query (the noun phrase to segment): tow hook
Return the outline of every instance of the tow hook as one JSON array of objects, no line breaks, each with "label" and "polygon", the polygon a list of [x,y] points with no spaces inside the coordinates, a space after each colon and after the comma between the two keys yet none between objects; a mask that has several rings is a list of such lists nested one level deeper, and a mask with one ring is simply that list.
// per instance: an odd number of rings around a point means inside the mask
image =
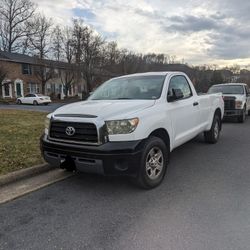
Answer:
[{"label": "tow hook", "polygon": [[65,169],[68,171],[72,171],[76,170],[76,167],[74,161],[71,157],[67,156],[66,158],[62,159],[61,158],[60,164],[60,168]]}]

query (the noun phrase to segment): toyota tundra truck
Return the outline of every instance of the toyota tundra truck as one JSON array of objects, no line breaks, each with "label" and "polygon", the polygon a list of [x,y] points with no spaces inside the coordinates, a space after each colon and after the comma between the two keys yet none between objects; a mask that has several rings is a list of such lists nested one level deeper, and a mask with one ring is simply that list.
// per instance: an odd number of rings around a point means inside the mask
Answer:
[{"label": "toyota tundra truck", "polygon": [[246,114],[250,115],[250,92],[247,84],[241,83],[227,83],[223,84],[214,85],[209,89],[208,93],[222,93],[224,99],[225,107],[225,112],[224,117],[236,117],[240,123],[244,123],[246,119]]},{"label": "toyota tundra truck", "polygon": [[70,170],[107,175],[125,175],[130,177],[141,187],[148,189],[158,186],[163,180],[169,161],[170,152],[203,132],[206,143],[215,144],[219,139],[222,126],[221,122],[224,114],[224,102],[221,94],[208,94],[199,96],[187,75],[181,72],[152,72],[124,76],[111,79],[97,88],[87,100],[80,102],[63,106],[47,116],[45,131],[41,138],[41,149],[44,159],[52,165]]}]

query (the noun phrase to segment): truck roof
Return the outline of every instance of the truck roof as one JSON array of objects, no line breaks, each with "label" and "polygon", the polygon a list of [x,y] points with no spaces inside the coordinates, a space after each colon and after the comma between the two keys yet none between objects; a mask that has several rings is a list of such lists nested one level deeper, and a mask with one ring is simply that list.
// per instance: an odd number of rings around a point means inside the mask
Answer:
[{"label": "truck roof", "polygon": [[221,86],[234,85],[239,85],[243,86],[244,85],[248,85],[244,83],[225,83],[221,84],[216,84],[212,86]]},{"label": "truck roof", "polygon": [[171,73],[184,74],[183,72],[173,71],[164,71],[160,72],[149,72],[139,73],[124,75],[117,78],[121,78],[124,77],[137,76],[152,76],[159,75],[166,76],[166,75]]}]

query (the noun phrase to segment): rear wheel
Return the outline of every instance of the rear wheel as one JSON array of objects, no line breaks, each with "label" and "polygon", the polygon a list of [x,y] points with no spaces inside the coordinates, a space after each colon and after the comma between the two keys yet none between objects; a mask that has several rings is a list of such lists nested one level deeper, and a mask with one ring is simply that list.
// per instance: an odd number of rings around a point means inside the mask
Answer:
[{"label": "rear wheel", "polygon": [[206,142],[212,144],[214,144],[218,142],[220,136],[221,126],[221,120],[219,115],[217,114],[215,114],[212,125],[211,129],[208,131],[204,132],[204,137]]},{"label": "rear wheel", "polygon": [[238,122],[240,123],[244,123],[246,119],[246,107],[244,107],[243,112],[238,118]]},{"label": "rear wheel", "polygon": [[148,140],[145,146],[141,161],[139,172],[135,180],[136,184],[141,187],[147,189],[151,189],[158,186],[162,181],[164,178],[166,171],[169,152],[169,150],[163,140],[157,137],[156,137],[151,136]]},{"label": "rear wheel", "polygon": [[33,105],[36,105],[34,106],[38,105],[38,102],[37,101],[33,101]]}]

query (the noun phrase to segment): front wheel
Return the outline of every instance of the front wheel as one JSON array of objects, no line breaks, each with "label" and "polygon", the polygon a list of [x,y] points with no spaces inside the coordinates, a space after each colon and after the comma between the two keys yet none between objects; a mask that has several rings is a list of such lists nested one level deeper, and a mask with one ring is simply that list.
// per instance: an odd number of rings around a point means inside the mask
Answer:
[{"label": "front wheel", "polygon": [[149,137],[144,149],[141,160],[140,167],[138,174],[135,180],[136,184],[145,189],[151,189],[156,187],[161,183],[164,178],[166,172],[169,152],[169,150],[165,143],[164,143],[162,139],[155,137],[151,136],[153,137]]},{"label": "front wheel", "polygon": [[18,105],[21,105],[22,103],[20,99],[18,99],[17,102]]},{"label": "front wheel", "polygon": [[246,108],[244,108],[242,113],[238,118],[238,122],[240,123],[244,123],[246,119]]},{"label": "front wheel", "polygon": [[204,132],[204,137],[206,142],[212,144],[214,144],[218,142],[220,136],[221,126],[221,120],[219,115],[217,114],[215,114],[212,125],[211,129],[208,131]]},{"label": "front wheel", "polygon": [[37,101],[33,101],[33,105],[36,105],[34,106],[38,105],[38,102]]}]

